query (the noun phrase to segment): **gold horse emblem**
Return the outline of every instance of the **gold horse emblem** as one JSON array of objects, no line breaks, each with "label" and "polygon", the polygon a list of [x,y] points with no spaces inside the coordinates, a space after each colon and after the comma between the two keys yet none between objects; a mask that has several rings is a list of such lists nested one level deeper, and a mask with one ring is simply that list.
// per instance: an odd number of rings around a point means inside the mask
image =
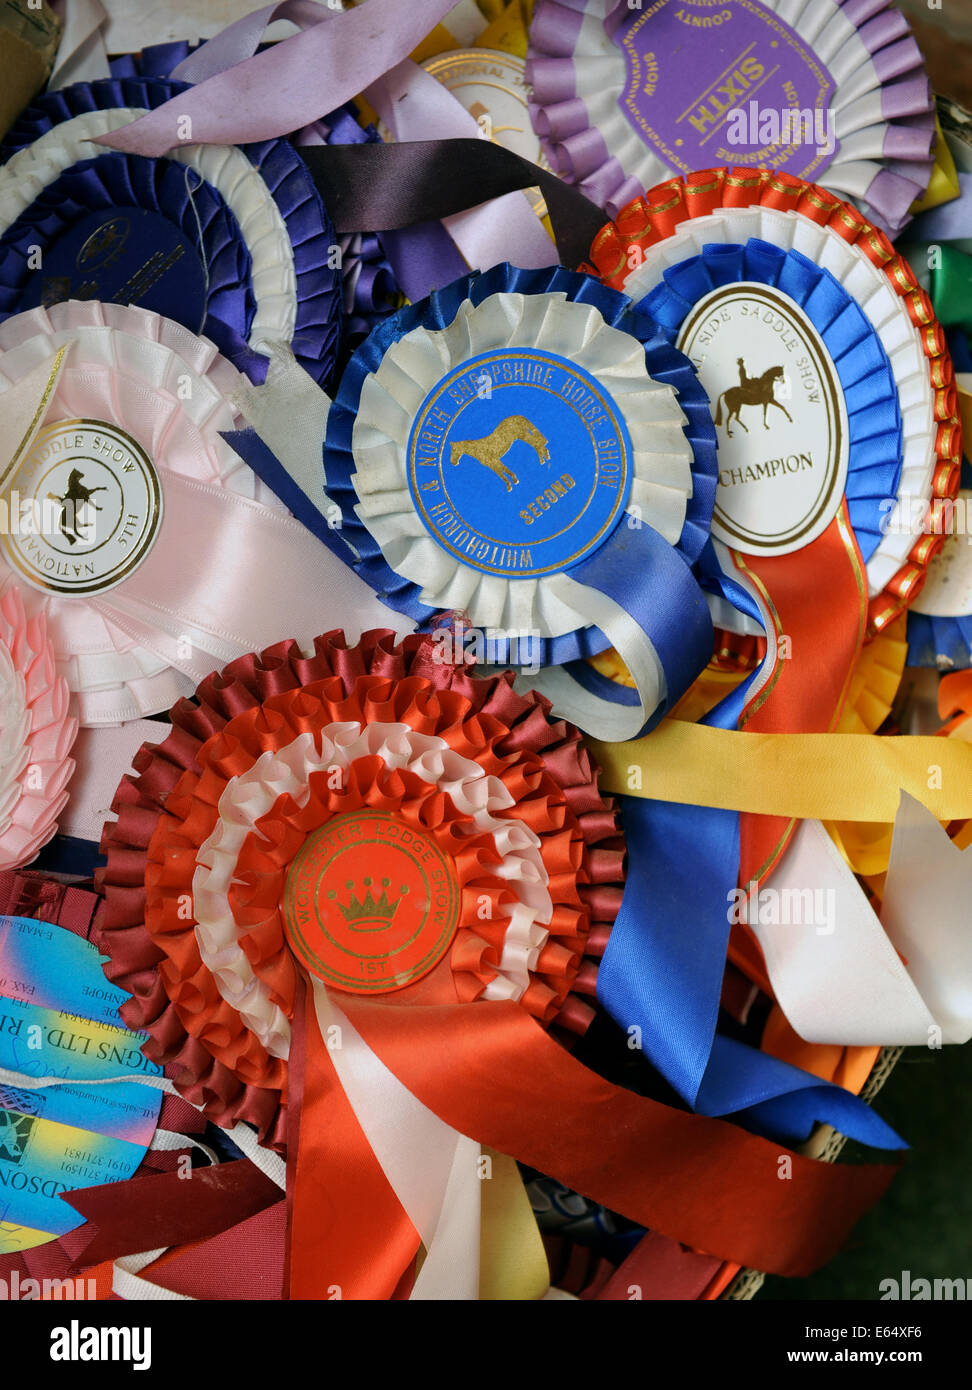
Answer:
[{"label": "gold horse emblem", "polygon": [[536,452],[542,466],[550,461],[548,441],[537,428],[523,416],[515,415],[504,419],[487,437],[476,440],[455,441],[451,445],[451,464],[456,467],[465,456],[472,458],[491,470],[504,482],[508,493],[519,481],[518,477],[503,462],[504,457],[515,442],[522,442],[531,446]]}]

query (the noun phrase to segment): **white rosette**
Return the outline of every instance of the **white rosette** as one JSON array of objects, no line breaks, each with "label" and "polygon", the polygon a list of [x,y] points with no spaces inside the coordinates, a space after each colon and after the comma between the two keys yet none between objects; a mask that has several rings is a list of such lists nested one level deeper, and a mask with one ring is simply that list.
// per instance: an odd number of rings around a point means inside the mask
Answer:
[{"label": "white rosette", "polygon": [[[143,561],[159,545],[168,559],[167,580],[150,598],[131,596],[129,581],[92,594],[51,592],[35,587],[22,589],[29,616],[44,614],[60,673],[74,696],[82,725],[115,724],[164,710],[191,691],[215,667],[277,639],[276,604],[304,613],[298,624],[307,636],[322,623],[322,590],[335,618],[355,604],[369,626],[408,627],[376,601],[370,591],[312,539],[222,436],[244,425],[235,400],[247,389],[244,377],[209,342],[172,321],[136,307],[71,301],[14,316],[0,325],[0,413],[5,391],[42,369],[64,347],[68,351],[45,415],[47,422],[103,422],[122,431],[143,449],[159,478],[163,504],[160,528]],[[165,525],[167,480],[192,488],[215,527],[193,538]],[[5,554],[0,556],[0,595],[17,583],[19,574]],[[246,552],[260,534],[267,539],[268,556]],[[17,469],[4,482],[8,496],[17,486]]]},{"label": "white rosette", "polygon": [[[872,220],[894,232],[907,221],[907,206],[926,189],[932,168],[930,128],[922,151],[923,135],[909,131],[903,143],[895,137],[892,123],[898,114],[889,84],[902,75],[926,82],[920,54],[902,16],[885,0],[872,6],[865,17],[871,21],[864,30],[849,18],[840,0],[759,0],[760,7],[787,23],[827,69],[836,85],[828,106],[833,114],[837,148],[817,182],[860,205]],[[618,103],[629,82],[625,53],[606,30],[605,21],[618,7],[618,0],[538,0],[533,19],[527,71],[534,84],[533,120],[553,167],[614,216],[630,200],[680,171],[669,164],[634,130]],[[589,131],[597,132],[611,164],[577,172],[572,151],[591,163]],[[573,62],[573,81],[566,85],[562,70],[548,65]],[[933,107],[930,88],[922,111],[930,117]],[[586,114],[586,130],[580,125],[578,103]],[[908,115],[917,102],[911,91]]]},{"label": "white rosette", "polygon": [[496,816],[516,804],[502,781],[485,773],[480,765],[454,751],[442,738],[418,733],[406,724],[330,724],[321,731],[319,750],[312,734],[306,732],[282,749],[265,753],[244,773],[229,780],[218,804],[219,822],[198,852],[193,884],[195,931],[202,961],[213,975],[222,998],[236,1011],[272,1057],[288,1057],[291,1032],[288,1018],[271,997],[269,986],[256,975],[241,943],[242,930],[230,910],[228,897],[245,839],[283,794],[304,805],[310,796],[308,780],[313,773],[348,767],[358,758],[378,756],[389,770],[406,770],[447,794],[459,812],[469,817],[477,832],[490,834],[502,863],[494,872],[513,888],[519,903],[506,911],[509,920],[496,975],[482,992],[484,1000],[520,999],[526,991],[546,940],[553,907],[538,837],[521,821]]},{"label": "white rosette", "polygon": [[[821,226],[803,215],[756,206],[725,210],[683,222],[673,235],[644,250],[644,261],[625,279],[624,290],[637,303],[660,283],[667,269],[701,253],[706,244],[744,244],[751,238],[764,240],[784,251],[795,250],[831,273],[858,304],[887,352],[898,393],[902,422],[902,465],[893,507],[888,506],[886,531],[866,565],[869,597],[876,597],[900,569],[923,532],[924,512],[937,462],[934,390],[919,335],[901,298],[893,291],[886,276],[863,253],[828,226]],[[720,600],[713,615],[719,625],[740,633],[762,635],[761,627]],[[729,573],[734,570],[720,541],[713,542]]]}]

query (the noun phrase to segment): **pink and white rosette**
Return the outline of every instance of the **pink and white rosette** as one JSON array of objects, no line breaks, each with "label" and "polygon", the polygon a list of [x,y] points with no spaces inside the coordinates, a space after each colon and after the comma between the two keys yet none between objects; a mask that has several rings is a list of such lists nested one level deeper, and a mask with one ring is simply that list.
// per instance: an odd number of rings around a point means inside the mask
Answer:
[{"label": "pink and white rosette", "polygon": [[[781,53],[800,51],[818,72],[835,143],[813,168],[787,167],[787,171],[812,180],[852,201],[892,236],[907,223],[909,206],[926,191],[932,170],[935,133],[933,98],[920,51],[903,14],[888,0],[730,0],[721,8],[703,0],[687,0],[691,13],[675,12],[675,0],[635,7],[622,0],[537,0],[530,32],[527,79],[533,90],[531,116],[551,167],[615,217],[621,207],[670,176],[725,164],[781,168],[787,151],[761,152],[756,139],[727,150],[677,137],[686,113],[666,116],[666,140],[659,131],[643,134],[622,108],[637,109],[645,95],[654,100],[656,81],[676,69],[676,99],[692,100],[691,81],[704,82],[692,68],[691,42],[709,47],[715,69],[722,67],[713,50],[724,40],[725,79],[749,52],[761,53],[759,42],[742,49],[728,37],[731,16],[748,23],[747,37],[754,38],[759,27],[774,31],[763,69]],[[748,83],[741,77],[727,90],[726,101],[746,113],[767,77]],[[633,44],[629,28],[639,23],[645,26],[639,43]]]},{"label": "pink and white rosette", "polygon": [[[116,724],[161,711],[189,692],[217,665],[269,644],[278,635],[280,610],[306,635],[353,612],[367,629],[378,621],[404,632],[408,623],[391,615],[370,590],[299,525],[222,436],[246,426],[236,406],[246,382],[211,342],[156,314],[132,307],[72,301],[12,317],[0,326],[0,421],[4,418],[5,394],[32,374],[39,380],[61,347],[67,351],[35,439],[4,479],[4,494],[18,503],[83,502],[94,506],[94,539],[88,545],[61,520],[58,534],[35,540],[0,537],[0,595],[21,584],[28,616],[45,618],[61,674],[75,698],[82,725]],[[69,453],[72,467],[51,468]]]},{"label": "pink and white rosette", "polygon": [[28,619],[20,590],[10,586],[0,598],[0,872],[27,865],[56,833],[58,818],[68,799],[67,785],[76,766],[69,755],[77,732],[77,721],[69,713],[69,695],[65,681],[55,673],[54,655],[42,614]]}]

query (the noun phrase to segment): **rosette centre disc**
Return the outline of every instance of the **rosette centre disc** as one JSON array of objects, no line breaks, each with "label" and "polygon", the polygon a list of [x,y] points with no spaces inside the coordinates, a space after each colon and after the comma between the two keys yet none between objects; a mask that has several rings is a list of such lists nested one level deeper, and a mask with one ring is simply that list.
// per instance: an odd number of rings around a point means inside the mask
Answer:
[{"label": "rosette centre disc", "polygon": [[44,274],[28,277],[22,300],[23,308],[75,299],[132,304],[168,316],[177,304],[181,321],[201,332],[206,318],[207,276],[198,250],[171,220],[156,212],[128,207],[94,211],[65,230],[44,253]]},{"label": "rosette centre disc", "polygon": [[15,472],[7,496],[9,515],[0,542],[5,557],[32,587],[63,594],[91,594],[111,589],[128,577],[146,557],[158,534],[163,504],[159,475],[147,454],[128,433],[104,421],[77,419],[54,423],[39,430],[30,452]]},{"label": "rosette centre disc", "polygon": [[291,866],[284,890],[283,916],[290,946],[306,967],[332,987],[355,993],[383,993],[402,988],[430,972],[448,949],[458,925],[461,896],[455,867],[430,834],[412,827],[403,818],[386,811],[359,810],[334,817],[310,836]]},{"label": "rosette centre disc", "polygon": [[597,380],[577,365],[543,350],[512,349],[490,352],[464,362],[442,379],[425,399],[412,428],[408,450],[408,478],[413,501],[426,527],[441,545],[465,564],[488,573],[524,578],[559,572],[577,564],[600,547],[620,520],[630,494],[632,449],[626,425],[614,401]]},{"label": "rosette centre disc", "polygon": [[784,554],[804,547],[824,531],[840,507],[848,465],[848,426],[843,390],[833,361],[813,324],[790,297],[769,286],[754,282],[736,282],[721,287],[699,301],[684,322],[676,345],[694,362],[712,403],[719,447],[719,469],[712,532],[729,546],[750,554]]}]

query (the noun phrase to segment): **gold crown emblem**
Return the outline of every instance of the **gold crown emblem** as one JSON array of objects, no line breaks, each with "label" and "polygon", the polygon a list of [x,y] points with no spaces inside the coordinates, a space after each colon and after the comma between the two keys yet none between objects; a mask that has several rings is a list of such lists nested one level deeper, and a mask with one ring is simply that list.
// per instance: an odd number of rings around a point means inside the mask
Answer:
[{"label": "gold crown emblem", "polygon": [[381,894],[376,899],[371,890],[373,881],[370,876],[363,879],[363,885],[366,890],[364,897],[359,897],[355,891],[357,885],[354,879],[347,880],[345,886],[349,895],[347,904],[337,901],[337,891],[332,889],[328,893],[328,898],[335,902],[349,928],[357,932],[374,932],[386,930],[390,927],[401,899],[409,893],[408,885],[403,884],[397,897],[390,899],[387,891],[390,885],[390,879],[386,877],[381,880]]}]

